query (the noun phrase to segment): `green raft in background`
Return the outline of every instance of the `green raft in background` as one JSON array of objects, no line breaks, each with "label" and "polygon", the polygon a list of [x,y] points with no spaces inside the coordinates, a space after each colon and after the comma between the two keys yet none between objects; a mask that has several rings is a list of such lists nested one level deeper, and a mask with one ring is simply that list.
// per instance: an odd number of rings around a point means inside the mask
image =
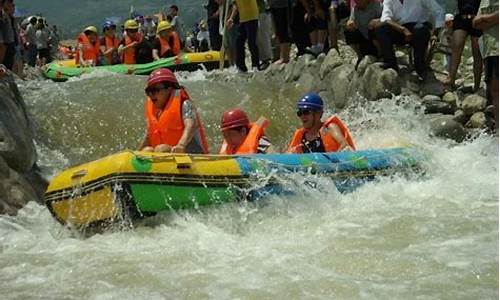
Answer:
[{"label": "green raft in background", "polygon": [[74,59],[69,60],[57,61],[48,64],[43,67],[43,73],[46,77],[55,81],[65,81],[71,77],[76,77],[88,73],[101,70],[122,74],[146,75],[159,68],[168,68],[174,71],[192,71],[203,68],[211,70],[219,67],[219,62],[220,56],[218,51],[206,51],[208,52],[189,53],[181,54],[177,56],[158,60],[150,63],[142,64],[127,65],[123,64],[92,67],[80,67],[76,66]]}]

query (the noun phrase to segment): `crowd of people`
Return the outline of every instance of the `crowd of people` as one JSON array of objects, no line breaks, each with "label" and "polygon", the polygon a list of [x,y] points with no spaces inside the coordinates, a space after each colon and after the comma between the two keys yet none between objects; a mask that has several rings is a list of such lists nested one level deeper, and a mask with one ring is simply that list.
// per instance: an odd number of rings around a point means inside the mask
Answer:
[{"label": "crowd of people", "polygon": [[[298,56],[308,53],[316,56],[333,48],[338,50],[338,39],[343,34],[345,41],[358,55],[358,64],[365,55],[373,55],[383,62],[383,67],[400,71],[395,52],[395,47],[404,46],[410,49],[413,59],[413,67],[419,79],[423,81],[428,77],[430,64],[436,49],[444,53],[448,78],[443,83],[453,90],[466,39],[470,36],[473,60],[474,91],[478,91],[484,70],[488,99],[495,105],[496,123],[498,127],[498,0],[457,0],[456,14],[446,14],[444,8],[434,0],[209,0],[206,6],[207,19],[198,23],[193,30],[187,33],[177,5],[170,5],[168,15],[136,16],[128,20],[117,31],[117,24],[110,21],[104,22],[101,32],[96,26],[87,26],[78,37],[74,53],[76,64],[86,66],[145,63],[186,52],[223,49],[228,60],[244,73],[249,69],[246,63],[246,44],[250,53],[251,69],[265,69],[270,63],[285,64],[290,61],[290,52],[292,44],[296,47]],[[24,30],[13,22],[14,0],[0,0],[0,62],[11,69],[23,48],[28,65],[43,64],[51,60],[53,51],[58,48],[58,38],[55,26],[49,31],[45,19],[33,17]],[[272,43],[274,35],[279,54],[273,56]],[[72,49],[66,54],[71,55]]]}]

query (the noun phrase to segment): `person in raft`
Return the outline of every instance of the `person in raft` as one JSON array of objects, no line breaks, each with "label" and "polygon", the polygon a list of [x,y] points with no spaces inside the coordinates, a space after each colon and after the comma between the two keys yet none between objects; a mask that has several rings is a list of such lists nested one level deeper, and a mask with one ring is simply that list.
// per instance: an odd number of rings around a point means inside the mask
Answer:
[{"label": "person in raft", "polygon": [[79,35],[77,39],[76,54],[75,60],[77,65],[82,66],[97,66],[100,53],[100,46],[98,38],[98,32],[96,26],[90,26],[85,28],[83,32]]},{"label": "person in raft", "polygon": [[101,65],[109,65],[120,64],[121,60],[118,54],[118,50],[120,41],[116,34],[116,24],[111,21],[106,21],[103,25],[103,35],[99,41],[102,55],[101,60]]},{"label": "person in raft", "polygon": [[145,102],[145,115],[147,123],[147,131],[143,142],[140,147],[141,150],[146,151],[182,153],[199,153],[208,154],[208,148],[204,128],[196,110],[185,89],[181,86],[173,73],[169,69],[164,68],[153,71],[148,79],[145,92],[148,97]]},{"label": "person in raft", "polygon": [[124,25],[125,33],[123,38],[120,42],[118,50],[118,54],[122,56],[122,63],[127,64],[136,64],[137,58],[137,46],[139,46],[143,40],[143,35],[139,32],[139,24],[135,20],[131,19],[126,21]]},{"label": "person in raft", "polygon": [[181,42],[177,33],[173,30],[173,26],[167,21],[162,21],[158,24],[157,31],[157,38],[154,40],[153,45],[152,55],[154,60],[158,60],[161,58],[166,58],[178,55],[181,49]]},{"label": "person in raft", "polygon": [[255,123],[250,123],[249,119],[245,112],[239,109],[232,109],[223,113],[221,120],[221,131],[224,137],[224,140],[221,148],[219,154],[233,155],[234,154],[253,154],[257,153],[261,154],[272,153],[276,152],[265,134],[265,128],[269,125],[269,121],[265,117],[260,117]]},{"label": "person in raft", "polygon": [[319,95],[315,93],[308,93],[301,98],[297,104],[297,115],[302,121],[303,127],[296,130],[288,148],[287,152],[292,153],[330,152],[346,150],[356,150],[354,142],[346,125],[336,116],[332,116],[324,122],[321,120],[323,113],[323,101]]}]

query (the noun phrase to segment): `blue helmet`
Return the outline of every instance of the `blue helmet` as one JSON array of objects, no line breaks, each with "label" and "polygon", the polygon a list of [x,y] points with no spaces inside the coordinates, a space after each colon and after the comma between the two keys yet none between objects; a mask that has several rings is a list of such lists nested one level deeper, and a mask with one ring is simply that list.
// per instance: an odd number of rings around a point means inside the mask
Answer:
[{"label": "blue helmet", "polygon": [[116,24],[113,22],[108,20],[104,22],[103,25],[103,31],[107,29],[108,28],[110,28],[115,27],[116,29]]},{"label": "blue helmet", "polygon": [[323,101],[320,96],[316,93],[306,93],[297,103],[297,108],[300,110],[305,110],[322,111],[323,109]]}]

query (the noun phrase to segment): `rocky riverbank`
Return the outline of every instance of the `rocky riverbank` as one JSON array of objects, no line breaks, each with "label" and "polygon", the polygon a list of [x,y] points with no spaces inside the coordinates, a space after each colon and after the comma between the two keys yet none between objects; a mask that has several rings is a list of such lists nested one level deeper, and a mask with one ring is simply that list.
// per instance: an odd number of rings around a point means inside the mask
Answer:
[{"label": "rocky riverbank", "polygon": [[0,76],[0,187],[0,214],[14,214],[27,203],[30,201],[37,201],[42,203],[44,194],[47,184],[38,171],[37,163],[37,154],[34,142],[33,128],[23,99],[19,92],[12,73],[8,72]]},{"label": "rocky riverbank", "polygon": [[333,49],[326,55],[322,54],[316,58],[311,55],[306,54],[285,65],[272,65],[264,71],[257,72],[252,75],[255,79],[267,82],[295,83],[297,88],[303,92],[317,91],[331,106],[337,109],[343,109],[352,98],[358,95],[372,101],[399,95],[410,97],[421,104],[424,108],[431,126],[431,134],[461,142],[467,138],[468,134],[478,129],[489,130],[493,127],[493,106],[487,104],[486,93],[483,82],[481,88],[477,93],[473,93],[472,82],[472,61],[466,60],[462,65],[459,73],[464,78],[457,80],[458,88],[454,91],[447,91],[442,83],[446,75],[438,60],[431,65],[434,71],[424,82],[419,80],[408,61],[408,55],[403,51],[397,51],[397,55],[400,66],[400,72],[389,69],[382,69],[382,63],[377,61],[375,57],[368,56],[363,59],[356,68],[356,56],[350,47],[343,45],[340,49],[340,53]]}]

